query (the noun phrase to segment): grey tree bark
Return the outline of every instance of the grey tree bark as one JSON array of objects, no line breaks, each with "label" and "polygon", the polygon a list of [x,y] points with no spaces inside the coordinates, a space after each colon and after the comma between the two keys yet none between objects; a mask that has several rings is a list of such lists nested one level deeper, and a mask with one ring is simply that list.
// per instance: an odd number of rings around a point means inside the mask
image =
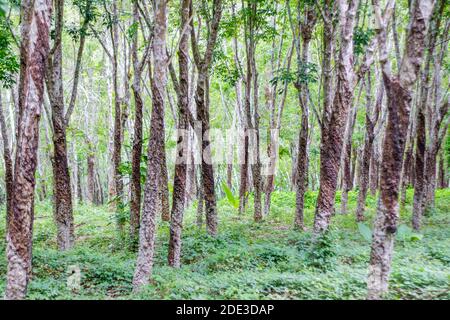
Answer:
[{"label": "grey tree bark", "polygon": [[11,214],[8,227],[6,255],[8,263],[6,281],[5,299],[24,299],[27,291],[27,286],[31,276],[32,240],[34,209],[35,173],[37,162],[37,151],[39,139],[39,122],[44,92],[44,83],[46,63],[49,52],[49,36],[52,8],[52,3],[48,0],[22,0],[21,5],[21,40],[20,57],[21,63],[19,89],[19,108],[17,144],[14,171],[13,193],[11,201]]},{"label": "grey tree bark", "polygon": [[189,106],[189,45],[189,14],[190,0],[181,0],[181,22],[180,29],[182,33],[180,41],[178,54],[179,60],[179,89],[177,90],[178,106],[177,143],[174,183],[173,201],[170,228],[170,234],[168,260],[169,265],[173,267],[180,267],[181,263],[181,238],[184,210],[185,202],[187,161],[189,156],[188,149],[188,120],[186,112]]},{"label": "grey tree bark", "polygon": [[427,54],[420,84],[420,95],[418,103],[417,116],[416,141],[415,164],[415,180],[414,191],[412,225],[415,230],[419,230],[421,226],[421,221],[425,208],[425,202],[424,198],[426,194],[425,190],[426,186],[425,179],[425,164],[426,142],[426,112],[428,104],[429,96],[431,65],[440,25],[442,15],[445,5],[445,1],[441,0],[439,4],[435,8],[430,22],[430,26],[427,37]]},{"label": "grey tree bark", "polygon": [[340,35],[341,40],[339,53],[339,57],[337,63],[337,79],[334,99],[330,116],[326,121],[326,125],[322,128],[322,136],[320,157],[321,161],[320,170],[320,184],[314,220],[314,231],[315,235],[325,232],[328,228],[331,216],[334,212],[334,206],[338,175],[343,145],[343,137],[345,125],[353,94],[353,82],[354,78],[353,61],[353,34],[355,23],[355,17],[358,6],[358,0],[339,0],[339,7]]},{"label": "grey tree bark", "polygon": [[143,208],[139,233],[139,245],[138,256],[133,281],[133,290],[138,291],[149,282],[152,273],[154,250],[155,250],[156,220],[158,208],[161,208],[160,204],[161,198],[161,189],[159,185],[162,172],[162,168],[164,137],[164,121],[165,97],[167,78],[166,36],[167,24],[167,0],[156,0],[154,10],[154,40],[152,48],[153,54],[153,76],[151,80],[152,88],[152,101],[153,105],[151,117],[150,137],[148,147],[148,152],[147,175],[144,192],[144,199]]},{"label": "grey tree bark", "polygon": [[385,295],[388,289],[388,280],[390,272],[393,248],[399,213],[398,198],[402,161],[408,127],[410,108],[412,97],[412,87],[417,79],[424,51],[427,26],[434,4],[432,0],[415,0],[412,4],[412,8],[406,38],[404,55],[397,75],[392,77],[388,60],[386,40],[386,15],[391,14],[394,2],[390,0],[383,18],[378,0],[372,0],[373,5],[379,49],[379,59],[383,75],[383,80],[387,95],[388,118],[383,147],[380,181],[380,192],[376,218],[374,224],[368,278],[368,299],[380,299]]},{"label": "grey tree bark", "polygon": [[[191,40],[193,56],[198,72],[197,84],[194,98],[197,106],[197,116],[201,123],[201,134],[202,138],[201,143],[201,172],[206,218],[206,228],[208,233],[213,236],[217,235],[217,227],[218,223],[214,176],[214,171],[212,163],[209,134],[210,122],[209,106],[207,102],[209,95],[209,83],[208,74],[211,64],[213,50],[216,44],[218,33],[219,25],[222,15],[222,0],[214,0],[212,6],[213,12],[209,27],[209,36],[207,40],[205,53],[202,57],[200,54],[198,44],[193,26],[192,18],[191,21]],[[191,4],[191,14],[193,14],[192,3]]]}]

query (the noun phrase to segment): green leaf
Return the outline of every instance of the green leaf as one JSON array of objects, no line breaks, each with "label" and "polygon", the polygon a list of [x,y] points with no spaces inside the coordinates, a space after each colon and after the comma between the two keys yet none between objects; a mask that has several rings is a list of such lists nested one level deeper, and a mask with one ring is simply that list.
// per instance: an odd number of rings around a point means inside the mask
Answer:
[{"label": "green leaf", "polygon": [[232,192],[228,186],[227,186],[225,182],[223,182],[222,185],[223,190],[225,193],[228,200],[233,207],[238,208],[239,206],[239,200],[235,198]]},{"label": "green leaf", "polygon": [[372,232],[370,228],[366,225],[360,222],[356,225],[358,225],[358,229],[360,233],[364,238],[366,240],[369,242],[371,242],[372,236]]},{"label": "green leaf", "polygon": [[423,236],[422,234],[414,233],[412,233],[410,237],[410,240],[413,241],[418,241],[422,240]]}]

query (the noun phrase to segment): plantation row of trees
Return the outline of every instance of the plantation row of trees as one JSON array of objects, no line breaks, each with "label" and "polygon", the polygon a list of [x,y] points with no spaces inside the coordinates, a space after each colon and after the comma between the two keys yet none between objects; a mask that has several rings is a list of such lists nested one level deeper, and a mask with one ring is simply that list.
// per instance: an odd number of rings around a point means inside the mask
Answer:
[{"label": "plantation row of trees", "polygon": [[[138,291],[151,280],[157,226],[160,220],[170,222],[169,266],[180,268],[184,211],[189,205],[197,206],[197,224],[213,237],[220,233],[217,199],[226,195],[240,216],[251,211],[257,223],[271,214],[271,194],[276,190],[296,190],[296,205],[293,225],[300,233],[308,229],[304,222],[305,193],[309,189],[318,190],[313,227],[314,242],[327,233],[333,214],[348,214],[348,191],[359,190],[355,219],[364,222],[367,193],[378,194],[367,285],[369,299],[380,299],[386,293],[399,216],[407,188],[414,187],[413,228],[420,231],[425,210],[434,206],[434,189],[448,187],[448,92],[450,8],[446,0],[381,1],[377,0],[297,0],[275,1],[251,0],[172,1],[82,0],[38,0],[0,1],[0,120],[4,160],[2,191],[7,214],[7,299],[24,299],[32,273],[32,244],[35,195],[41,200],[52,199],[58,250],[70,250],[76,243],[73,208],[79,202],[108,206],[114,214],[118,237],[138,253],[132,287]],[[226,140],[218,140],[211,129],[220,129]],[[340,190],[341,208],[335,208],[336,191]],[[212,162],[219,153],[225,154],[225,162]]]}]

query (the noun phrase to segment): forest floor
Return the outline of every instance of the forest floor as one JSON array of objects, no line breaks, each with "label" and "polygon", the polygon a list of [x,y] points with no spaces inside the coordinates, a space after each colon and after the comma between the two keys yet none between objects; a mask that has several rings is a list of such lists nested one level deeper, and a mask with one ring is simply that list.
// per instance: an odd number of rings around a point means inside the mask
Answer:
[{"label": "forest floor", "polygon": [[[114,215],[106,206],[98,207],[79,205],[75,208],[75,219],[77,240],[74,250],[59,253],[55,248],[55,228],[53,223],[51,202],[40,202],[36,204],[34,235],[33,264],[33,278],[30,284],[27,298],[32,299],[364,299],[366,294],[366,280],[370,249],[370,227],[375,214],[376,198],[371,196],[367,200],[367,220],[363,226],[355,222],[354,214],[357,192],[351,192],[349,196],[349,214],[333,216],[330,233],[312,251],[310,239],[316,193],[308,193],[306,200],[306,233],[292,229],[295,204],[295,193],[285,192],[274,192],[272,202],[272,213],[261,223],[253,223],[251,209],[243,216],[238,216],[237,211],[225,198],[219,201],[219,234],[217,238],[211,238],[195,226],[195,207],[187,209],[184,226],[181,270],[175,270],[167,266],[167,255],[169,226],[167,222],[160,223],[157,239],[155,261],[152,283],[137,295],[130,293],[136,255],[117,239]],[[436,191],[436,209],[426,215],[423,229],[419,235],[409,229],[411,213],[412,190],[408,190],[406,207],[401,210],[401,224],[395,246],[389,294],[389,299],[450,299],[450,189]],[[6,273],[4,222],[0,227],[0,296],[3,296]],[[71,289],[67,284],[69,273],[73,268],[81,270],[80,289]],[[5,221],[4,207],[0,215],[0,221]]]}]

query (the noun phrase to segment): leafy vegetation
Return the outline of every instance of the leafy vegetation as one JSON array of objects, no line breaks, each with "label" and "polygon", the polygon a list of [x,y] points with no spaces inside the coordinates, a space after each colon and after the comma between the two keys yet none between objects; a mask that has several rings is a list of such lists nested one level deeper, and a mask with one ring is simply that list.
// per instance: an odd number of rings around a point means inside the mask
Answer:
[{"label": "leafy vegetation", "polygon": [[[356,222],[353,214],[355,206],[355,195],[352,191],[349,198],[350,214],[333,216],[333,228],[313,248],[310,230],[301,233],[292,228],[295,194],[288,192],[274,192],[273,197],[273,213],[260,224],[253,223],[251,212],[239,217],[232,203],[225,197],[219,201],[220,234],[214,239],[195,226],[195,206],[188,209],[183,233],[182,266],[179,270],[168,267],[166,261],[169,230],[168,223],[162,222],[158,232],[154,274],[150,285],[137,295],[131,293],[131,284],[136,256],[116,236],[114,213],[107,208],[82,205],[75,206],[75,220],[77,239],[75,248],[67,252],[57,252],[55,240],[55,228],[52,218],[50,201],[37,202],[36,210],[33,259],[33,279],[29,286],[28,299],[194,299],[364,299],[366,294],[366,279],[370,248],[365,233]],[[450,267],[450,215],[450,189],[437,190],[436,201],[437,209],[425,219],[425,225],[421,234],[412,233],[409,228],[413,190],[408,190],[405,207],[401,211],[401,224],[394,254],[393,266],[388,299],[449,299]],[[3,294],[6,271],[4,225],[0,225],[0,294]],[[72,266],[79,267],[81,274],[81,288],[72,290],[66,283]],[[311,227],[316,193],[308,192],[306,204],[306,225]],[[369,231],[374,215],[375,197],[368,196],[368,220],[364,224]],[[0,218],[5,218],[3,209]]]}]

